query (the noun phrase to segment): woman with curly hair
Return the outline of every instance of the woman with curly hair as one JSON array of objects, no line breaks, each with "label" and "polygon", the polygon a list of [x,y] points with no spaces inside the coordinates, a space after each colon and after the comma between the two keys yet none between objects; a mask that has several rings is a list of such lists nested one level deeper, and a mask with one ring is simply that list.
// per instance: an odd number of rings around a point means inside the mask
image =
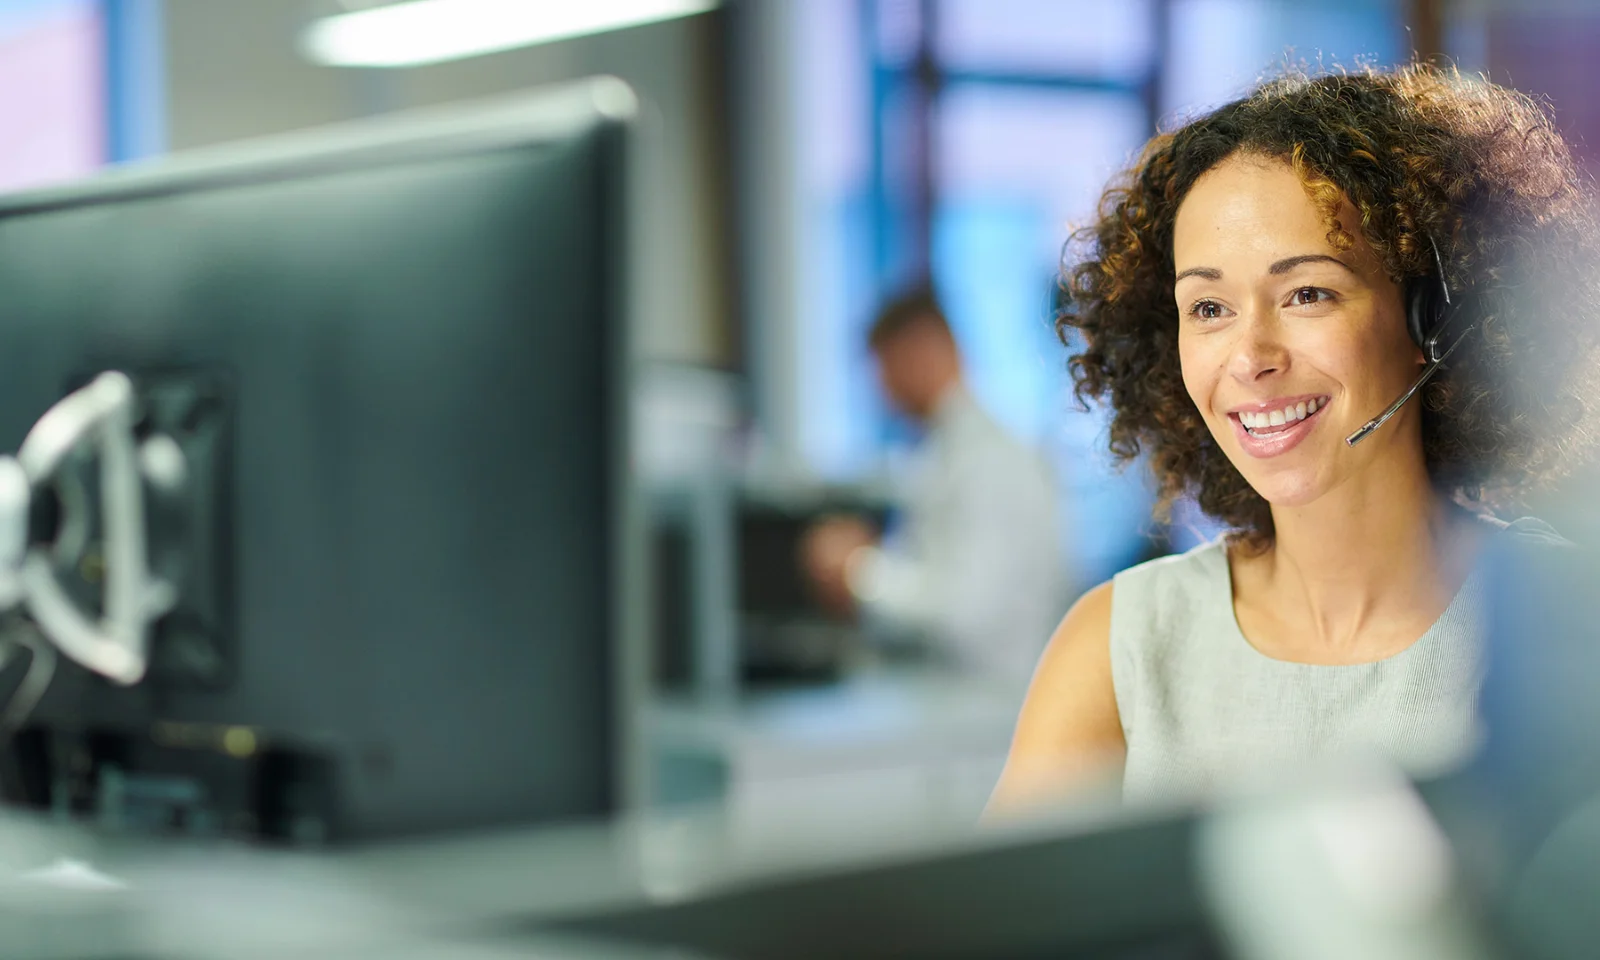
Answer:
[{"label": "woman with curly hair", "polygon": [[1098,221],[1078,236],[1087,249],[1065,281],[1074,309],[1059,324],[1084,344],[1070,362],[1080,399],[1109,402],[1111,452],[1124,461],[1147,456],[1166,506],[1186,495],[1234,530],[1215,543],[1127,570],[1081,597],[1062,622],[1038,666],[993,807],[1023,804],[1119,768],[1126,798],[1204,794],[1265,765],[1373,751],[1422,776],[1445,772],[1476,747],[1485,575],[1476,561],[1496,536],[1560,540],[1541,523],[1493,519],[1569,469],[1590,436],[1599,298],[1588,255],[1594,236],[1589,193],[1545,111],[1525,97],[1482,80],[1415,64],[1400,70],[1282,78],[1152,141],[1126,179],[1107,192]]}]

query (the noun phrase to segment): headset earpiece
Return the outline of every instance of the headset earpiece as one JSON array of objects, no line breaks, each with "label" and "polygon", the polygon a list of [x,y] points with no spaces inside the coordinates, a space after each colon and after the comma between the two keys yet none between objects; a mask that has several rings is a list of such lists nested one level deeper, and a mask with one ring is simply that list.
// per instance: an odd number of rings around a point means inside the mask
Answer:
[{"label": "headset earpiece", "polygon": [[1430,379],[1475,325],[1475,321],[1455,330],[1451,329],[1458,318],[1437,246],[1430,242],[1436,265],[1436,274],[1411,280],[1406,289],[1407,327],[1412,340],[1421,349],[1425,361],[1422,370],[1411,386],[1386,409],[1346,438],[1347,445],[1354,446],[1395,415]]},{"label": "headset earpiece", "polygon": [[1408,331],[1413,342],[1422,350],[1425,362],[1432,362],[1438,359],[1438,336],[1444,327],[1449,300],[1442,278],[1435,276],[1414,278],[1408,286],[1407,321]]},{"label": "headset earpiece", "polygon": [[1445,335],[1454,317],[1452,299],[1437,246],[1429,240],[1437,269],[1432,275],[1414,279],[1407,287],[1407,325],[1412,341],[1422,350],[1425,363],[1440,363],[1454,344],[1446,341]]}]

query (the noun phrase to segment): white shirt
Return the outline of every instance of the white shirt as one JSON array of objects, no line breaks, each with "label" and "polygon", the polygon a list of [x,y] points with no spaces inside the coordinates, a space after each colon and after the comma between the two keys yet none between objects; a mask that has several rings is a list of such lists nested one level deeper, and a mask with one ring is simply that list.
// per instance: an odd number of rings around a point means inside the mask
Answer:
[{"label": "white shirt", "polygon": [[963,387],[948,392],[932,419],[916,477],[904,504],[904,524],[895,539],[852,564],[849,583],[869,620],[923,633],[971,671],[1025,684],[1062,613],[1065,589],[1054,483],[1043,458],[1005,431]]}]

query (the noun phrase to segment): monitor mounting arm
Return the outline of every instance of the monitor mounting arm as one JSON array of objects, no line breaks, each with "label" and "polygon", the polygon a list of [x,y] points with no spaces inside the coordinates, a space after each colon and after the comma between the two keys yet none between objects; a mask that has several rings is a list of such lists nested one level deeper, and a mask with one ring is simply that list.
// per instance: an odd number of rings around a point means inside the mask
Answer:
[{"label": "monitor mounting arm", "polygon": [[[51,407],[29,432],[15,457],[0,457],[0,610],[25,611],[52,645],[69,658],[120,685],[136,684],[147,672],[151,627],[176,603],[176,588],[150,571],[145,495],[147,480],[181,484],[186,464],[172,439],[158,435],[141,442],[136,434],[138,399],[132,379],[120,372],[106,372]],[[81,451],[94,453],[98,462],[99,521],[104,573],[101,611],[89,612],[76,602],[59,579],[49,543],[31,543],[30,518],[38,497],[58,480],[68,459]],[[62,530],[90,521],[73,513],[91,509],[91,505],[62,500]]]}]

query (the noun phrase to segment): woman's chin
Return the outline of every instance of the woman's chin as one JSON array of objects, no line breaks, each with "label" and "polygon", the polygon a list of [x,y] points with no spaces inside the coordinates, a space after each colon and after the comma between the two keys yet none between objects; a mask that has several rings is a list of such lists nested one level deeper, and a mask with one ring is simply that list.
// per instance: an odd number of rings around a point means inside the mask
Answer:
[{"label": "woman's chin", "polygon": [[1316,501],[1326,492],[1327,486],[1321,477],[1313,474],[1309,471],[1292,471],[1268,477],[1246,477],[1253,489],[1273,507],[1284,508],[1304,507]]}]

